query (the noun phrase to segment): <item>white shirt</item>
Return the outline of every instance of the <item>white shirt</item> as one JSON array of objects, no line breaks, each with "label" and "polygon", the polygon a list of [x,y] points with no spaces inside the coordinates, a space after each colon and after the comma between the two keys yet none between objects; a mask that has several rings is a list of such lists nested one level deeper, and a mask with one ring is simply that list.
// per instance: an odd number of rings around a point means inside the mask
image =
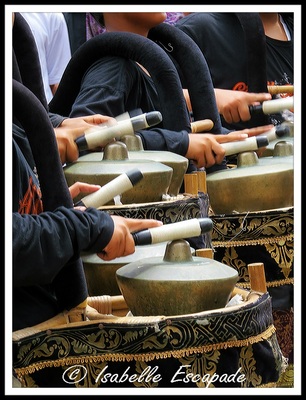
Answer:
[{"label": "white shirt", "polygon": [[50,85],[58,84],[67,65],[71,57],[71,54],[68,30],[64,16],[62,13],[41,13],[22,12],[21,14],[25,19],[29,25],[34,36],[38,51],[42,72],[42,76],[47,100],[49,103],[53,96],[51,90]]}]

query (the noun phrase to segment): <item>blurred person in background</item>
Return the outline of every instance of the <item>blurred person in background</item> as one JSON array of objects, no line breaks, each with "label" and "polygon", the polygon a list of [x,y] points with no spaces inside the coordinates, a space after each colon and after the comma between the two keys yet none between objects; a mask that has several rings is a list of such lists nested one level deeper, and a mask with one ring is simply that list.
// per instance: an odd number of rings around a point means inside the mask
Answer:
[{"label": "blurred person in background", "polygon": [[36,43],[40,61],[45,93],[47,101],[50,102],[57,88],[63,73],[71,57],[71,54],[69,38],[67,26],[63,13],[57,12],[37,12],[21,12],[20,14],[25,18],[31,29]]},{"label": "blurred person in background", "polygon": [[222,119],[222,125],[230,129],[244,129],[268,123],[279,124],[287,117],[288,111],[284,116],[280,113],[268,116],[251,116],[248,106],[272,99],[272,95],[268,93],[268,86],[281,85],[293,85],[294,80],[293,71],[293,13],[220,13],[194,12],[187,15],[176,22],[175,26],[190,36],[200,48],[208,64],[214,86],[218,108]]}]

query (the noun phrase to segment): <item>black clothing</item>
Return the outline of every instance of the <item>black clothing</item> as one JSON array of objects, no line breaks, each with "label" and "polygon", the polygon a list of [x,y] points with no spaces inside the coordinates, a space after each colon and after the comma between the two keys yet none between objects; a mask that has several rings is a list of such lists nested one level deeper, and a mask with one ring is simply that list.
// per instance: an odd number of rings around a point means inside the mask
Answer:
[{"label": "black clothing", "polygon": [[[69,117],[76,117],[98,113],[115,117],[127,111],[131,111],[135,109],[141,108],[143,112],[160,111],[158,96],[153,81],[134,61],[119,57],[105,57],[96,61],[87,71],[83,77],[80,90],[72,107]],[[141,136],[143,144],[145,150],[155,150],[170,151],[180,155],[185,156],[188,148],[189,140],[189,136],[187,131],[174,131],[163,128],[161,123],[157,126],[136,132]],[[209,173],[217,169],[225,168],[225,164],[209,167]],[[228,133],[228,130],[224,129],[223,133]]]},{"label": "black clothing", "polygon": [[[72,200],[63,176],[57,173],[62,171],[52,127],[57,127],[67,117],[47,112],[48,108],[43,93],[38,89],[42,87],[41,74],[37,72],[40,67],[36,45],[31,31],[22,16],[16,12],[14,28],[13,73],[16,80],[13,79],[13,110],[13,213],[13,331],[37,324],[54,316],[60,312],[80,304],[88,295],[87,288],[79,252],[87,250],[93,252],[101,251],[110,240],[114,229],[112,218],[106,213],[101,213],[94,209],[88,209],[83,213],[72,208]],[[40,181],[36,177],[37,168]]]},{"label": "black clothing", "polygon": [[[258,45],[255,40],[254,48],[247,48],[243,29],[237,16],[239,13],[198,13],[192,13],[179,20],[175,25],[187,34],[197,43],[205,57],[210,69],[212,80],[215,88],[234,90],[248,91],[248,77],[247,62],[248,52],[258,51],[260,56]],[[293,21],[290,15],[284,15],[283,17],[291,36],[291,40],[287,41],[279,41],[265,36],[266,42],[266,71],[267,73],[265,85],[278,85],[293,84]],[[238,130],[254,126],[252,119],[248,122],[244,122],[228,125],[222,117],[222,125],[230,129]],[[272,123],[277,124],[282,122],[281,114],[270,116]]]},{"label": "black clothing", "polygon": [[44,321],[54,316],[62,310],[55,297],[52,286],[53,279],[64,266],[79,257],[81,251],[97,252],[106,246],[112,236],[114,227],[112,218],[108,214],[89,207],[85,212],[60,206],[53,212],[43,212],[43,208],[38,180],[22,153],[15,140],[13,140],[13,265],[13,330],[21,329]]},{"label": "black clothing", "polygon": [[[33,157],[31,148],[28,139],[24,130],[21,126],[19,122],[15,119],[15,123],[13,123],[13,135],[14,139],[17,143],[28,163],[33,171],[35,170],[35,163]],[[58,127],[67,117],[59,116],[61,115],[50,113],[49,111],[49,115],[51,123],[54,128]]]},{"label": "black clothing", "polygon": [[72,55],[86,40],[86,13],[63,12],[64,18],[65,18],[68,30],[70,45]]},{"label": "black clothing", "polygon": [[81,116],[98,113],[115,117],[127,111],[131,111],[137,108],[141,108],[143,112],[147,112],[156,110],[160,111],[159,99],[152,79],[138,66],[136,62],[122,57],[107,56],[99,59],[87,70],[83,77],[80,90],[72,107],[69,117]]},{"label": "black clothing", "polygon": [[[134,61],[119,57],[104,57],[95,62],[87,71],[83,77],[80,90],[71,109],[70,118],[99,113],[103,115],[107,115],[115,117],[127,111],[132,111],[140,108],[144,113],[157,110],[160,111],[158,96],[152,79],[146,74],[142,70]],[[188,148],[189,141],[187,131],[176,132],[162,128],[162,123],[156,127],[138,132],[142,139],[145,150],[164,150],[171,151],[180,155],[185,156]]]}]

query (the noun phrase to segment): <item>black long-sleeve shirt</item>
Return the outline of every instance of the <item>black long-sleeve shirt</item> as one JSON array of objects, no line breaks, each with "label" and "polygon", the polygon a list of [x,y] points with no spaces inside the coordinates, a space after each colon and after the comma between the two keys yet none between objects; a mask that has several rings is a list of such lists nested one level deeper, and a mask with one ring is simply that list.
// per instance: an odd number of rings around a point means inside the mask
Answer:
[{"label": "black long-sleeve shirt", "polygon": [[[77,117],[99,113],[103,115],[107,115],[115,117],[127,111],[132,111],[140,108],[143,112],[160,111],[160,104],[156,88],[152,78],[145,73],[134,61],[120,57],[111,56],[107,56],[99,59],[91,65],[83,76],[78,94],[72,106],[69,117]],[[164,128],[161,121],[160,125],[136,132],[141,136],[143,144],[144,150],[156,150],[169,151],[186,157],[189,143],[189,134],[186,130],[175,131]],[[216,170],[225,168],[225,162],[221,165],[216,165],[208,169],[206,173],[210,173]],[[230,130],[223,128],[221,133],[227,134]],[[191,164],[189,171],[196,169]],[[168,101],[171,102],[170,96]]]},{"label": "black long-sleeve shirt", "polygon": [[[247,47],[243,28],[237,17],[237,13],[219,13],[199,12],[197,13],[191,13],[177,21],[176,27],[184,32],[194,40],[201,50],[208,64],[210,71],[214,87],[217,88],[231,90],[248,91],[248,54],[252,52],[258,53],[258,57],[266,57],[266,74],[265,81],[261,84],[272,85],[285,85],[294,83],[293,64],[293,53],[294,39],[293,20],[289,13],[281,14],[283,18],[290,35],[290,40],[286,41],[277,40],[265,35],[266,48],[262,48],[258,45],[258,41],[254,40],[253,47]],[[239,130],[256,126],[251,118],[251,121],[228,124],[221,116],[223,126],[229,129]],[[270,115],[271,123],[275,125],[281,123],[284,119],[281,113]],[[262,79],[261,74],[252,77],[258,80]]]},{"label": "black long-sleeve shirt", "polygon": [[[17,143],[13,139],[13,292],[13,331],[34,325],[52,317],[63,310],[56,297],[52,285],[53,280],[62,268],[79,257],[82,251],[98,252],[106,246],[110,240],[114,229],[113,221],[108,213],[99,211],[93,208],[88,208],[84,212],[72,208],[60,207],[53,211],[43,211],[39,182],[32,169],[27,162]],[[76,300],[76,306],[84,299]]]}]

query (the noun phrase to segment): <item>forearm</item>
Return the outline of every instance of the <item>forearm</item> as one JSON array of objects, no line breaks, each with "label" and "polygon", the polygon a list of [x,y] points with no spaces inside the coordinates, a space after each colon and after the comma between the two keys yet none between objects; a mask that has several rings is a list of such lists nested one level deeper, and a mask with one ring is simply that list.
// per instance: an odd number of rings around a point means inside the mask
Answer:
[{"label": "forearm", "polygon": [[148,130],[143,130],[136,133],[141,137],[143,144],[144,150],[152,150],[169,151],[180,155],[185,156],[187,152],[189,143],[189,137],[187,131],[171,131],[166,129],[155,128]]},{"label": "forearm", "polygon": [[45,212],[38,215],[21,215],[17,213],[13,213],[13,258],[14,286],[50,283],[62,267],[73,258],[77,258],[82,251],[88,251],[97,252],[102,250],[109,242],[113,233],[113,221],[109,215],[94,209],[89,208],[84,212],[78,210],[61,207],[54,212]]},{"label": "forearm", "polygon": [[56,128],[60,126],[64,120],[68,118],[68,117],[53,113],[49,112],[49,117],[51,121],[53,127]]}]

